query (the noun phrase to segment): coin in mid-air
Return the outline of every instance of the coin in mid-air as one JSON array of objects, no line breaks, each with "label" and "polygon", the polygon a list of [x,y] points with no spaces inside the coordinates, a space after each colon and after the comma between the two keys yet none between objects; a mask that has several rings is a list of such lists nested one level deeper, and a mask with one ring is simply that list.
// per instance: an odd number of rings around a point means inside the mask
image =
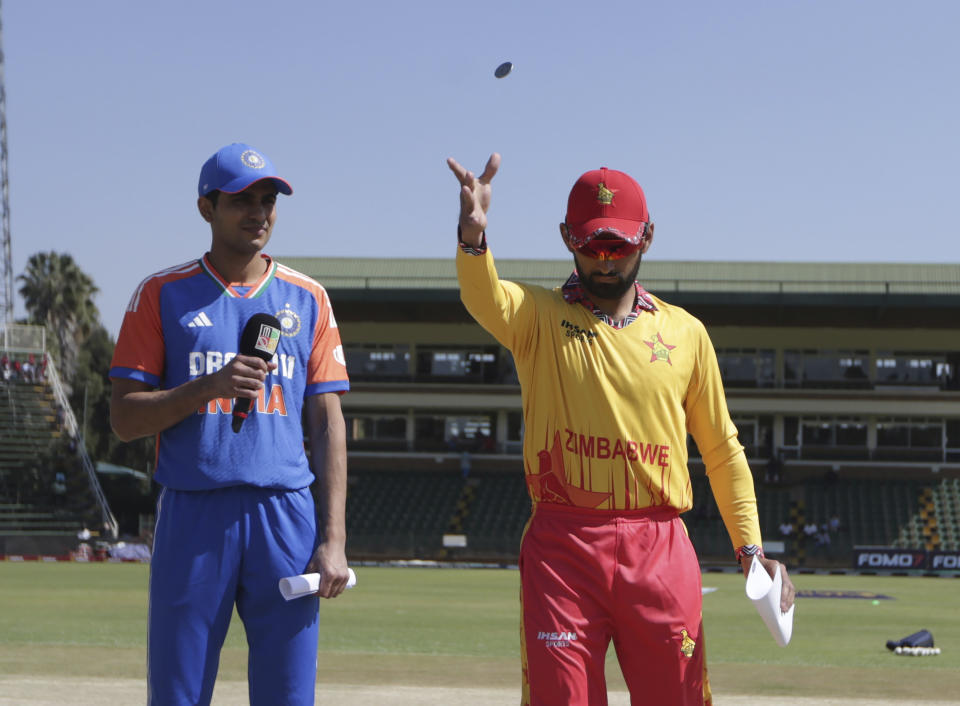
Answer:
[{"label": "coin in mid-air", "polygon": [[507,61],[499,65],[495,70],[494,74],[496,78],[503,78],[510,74],[513,68],[512,62]]}]

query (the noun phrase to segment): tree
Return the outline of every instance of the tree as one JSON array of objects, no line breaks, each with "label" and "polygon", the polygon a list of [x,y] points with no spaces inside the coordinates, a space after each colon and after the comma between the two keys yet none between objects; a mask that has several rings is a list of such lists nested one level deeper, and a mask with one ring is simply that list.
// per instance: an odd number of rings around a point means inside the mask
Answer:
[{"label": "tree", "polygon": [[19,290],[32,323],[45,326],[53,335],[58,349],[61,373],[65,382],[70,386],[75,371],[78,351],[86,338],[99,324],[99,314],[92,297],[99,291],[89,276],[81,270],[69,254],[38,252],[29,258],[24,273],[17,278],[21,285]]}]

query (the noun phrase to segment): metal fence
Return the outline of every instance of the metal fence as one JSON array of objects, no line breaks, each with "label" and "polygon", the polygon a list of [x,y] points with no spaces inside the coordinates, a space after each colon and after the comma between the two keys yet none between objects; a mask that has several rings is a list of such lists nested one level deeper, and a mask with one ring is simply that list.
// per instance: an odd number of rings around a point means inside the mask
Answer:
[{"label": "metal fence", "polygon": [[46,351],[46,328],[41,326],[17,324],[6,324],[0,328],[0,350],[11,352],[33,353],[42,354]]}]

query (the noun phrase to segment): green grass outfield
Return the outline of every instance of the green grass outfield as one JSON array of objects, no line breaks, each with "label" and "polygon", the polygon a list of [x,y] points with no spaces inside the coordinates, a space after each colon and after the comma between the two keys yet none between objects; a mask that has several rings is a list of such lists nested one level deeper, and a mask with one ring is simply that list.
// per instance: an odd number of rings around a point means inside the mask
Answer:
[{"label": "green grass outfield", "polygon": [[[820,575],[793,575],[798,590],[866,592],[890,596],[890,600],[798,598],[792,644],[786,648],[777,647],[743,592],[744,579],[738,574],[706,573],[703,585],[718,589],[703,596],[708,662],[714,693],[881,698],[907,703],[956,698],[956,678],[960,671],[960,580],[949,578]],[[518,684],[518,574],[516,570],[407,568],[358,566],[358,587],[335,600],[321,602],[320,681],[332,684],[392,684],[410,686],[509,687]],[[148,566],[139,564],[22,563],[0,562],[0,676],[144,678],[145,666],[146,592]],[[934,657],[899,657],[885,649],[886,640],[900,638],[921,629],[929,629],[943,653]],[[221,680],[245,680],[245,643],[241,625],[235,619],[222,652]],[[607,669],[612,690],[624,689],[612,649]]]}]

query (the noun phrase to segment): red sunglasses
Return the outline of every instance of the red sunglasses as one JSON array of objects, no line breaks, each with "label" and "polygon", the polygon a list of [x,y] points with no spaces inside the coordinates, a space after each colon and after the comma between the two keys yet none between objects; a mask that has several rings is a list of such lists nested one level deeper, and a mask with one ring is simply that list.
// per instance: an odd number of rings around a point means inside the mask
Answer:
[{"label": "red sunglasses", "polygon": [[631,255],[638,251],[641,247],[642,242],[634,244],[620,239],[594,239],[589,242],[576,251],[590,258],[601,260],[617,260]]}]

